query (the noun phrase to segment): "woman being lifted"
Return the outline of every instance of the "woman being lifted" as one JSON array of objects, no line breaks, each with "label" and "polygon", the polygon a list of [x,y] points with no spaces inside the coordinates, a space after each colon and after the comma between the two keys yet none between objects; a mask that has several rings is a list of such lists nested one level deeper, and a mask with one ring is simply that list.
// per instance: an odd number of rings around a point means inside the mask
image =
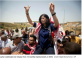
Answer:
[{"label": "woman being lifted", "polygon": [[[49,16],[46,14],[42,14],[39,18],[39,22],[41,25],[41,27],[38,34],[39,36],[39,42],[35,50],[34,54],[39,54],[43,53],[44,49],[47,55],[48,54],[55,54],[54,47],[54,45],[52,45],[50,40],[52,39],[48,38],[50,37],[49,34],[49,33],[51,29],[51,31],[53,31],[57,30],[57,28],[59,24],[58,20],[56,16],[56,14],[54,10],[55,10],[55,7],[53,3],[50,3],[49,5],[49,9],[53,18],[54,24],[50,23]],[[36,22],[32,22],[32,21],[29,15],[29,10],[30,6],[26,6],[28,7],[24,7],[26,12],[26,16],[30,24],[34,26],[35,28],[37,25],[37,23]],[[49,31],[49,26],[50,28],[50,29]],[[55,42],[54,41],[54,40],[51,41]]]}]

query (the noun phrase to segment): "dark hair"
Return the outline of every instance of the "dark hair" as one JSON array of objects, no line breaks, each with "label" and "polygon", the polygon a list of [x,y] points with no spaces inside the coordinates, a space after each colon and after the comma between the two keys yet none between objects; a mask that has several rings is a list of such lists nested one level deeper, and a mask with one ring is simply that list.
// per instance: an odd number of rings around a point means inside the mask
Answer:
[{"label": "dark hair", "polygon": [[67,42],[67,41],[62,39],[62,41],[59,39],[56,41],[61,44],[63,44]]},{"label": "dark hair", "polygon": [[57,42],[61,44],[62,43],[58,38]]},{"label": "dark hair", "polygon": [[64,49],[66,54],[81,54],[81,49],[80,45],[74,42],[65,42],[67,43],[63,44]]},{"label": "dark hair", "polygon": [[15,28],[15,32],[19,32],[18,27],[16,30]]},{"label": "dark hair", "polygon": [[[67,39],[65,38],[66,36],[64,36],[62,40],[67,42]],[[69,36],[67,36],[69,41],[70,43],[71,40]]]},{"label": "dark hair", "polygon": [[30,35],[31,38],[32,36],[35,42],[36,40],[36,36],[32,35]]},{"label": "dark hair", "polygon": [[1,34],[5,34],[3,30],[1,33]]},{"label": "dark hair", "polygon": [[41,21],[41,17],[43,16],[47,19],[46,23],[46,27],[47,27],[51,24],[49,18],[50,17],[46,14],[42,14],[39,18],[39,22],[41,23],[41,27],[43,27],[43,25]]},{"label": "dark hair", "polygon": [[69,31],[67,29],[65,32],[66,36],[69,35]]}]

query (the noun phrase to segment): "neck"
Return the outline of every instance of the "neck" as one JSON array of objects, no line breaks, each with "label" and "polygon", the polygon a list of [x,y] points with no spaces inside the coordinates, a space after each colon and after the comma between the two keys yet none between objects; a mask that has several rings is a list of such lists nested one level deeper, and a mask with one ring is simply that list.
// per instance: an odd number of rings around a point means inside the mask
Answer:
[{"label": "neck", "polygon": [[13,44],[17,46],[19,44],[15,41],[13,41]]}]

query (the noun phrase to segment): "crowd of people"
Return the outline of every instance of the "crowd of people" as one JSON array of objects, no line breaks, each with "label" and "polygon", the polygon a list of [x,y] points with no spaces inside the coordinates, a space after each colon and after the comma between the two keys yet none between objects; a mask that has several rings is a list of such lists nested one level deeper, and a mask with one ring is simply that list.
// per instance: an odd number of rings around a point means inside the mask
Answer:
[{"label": "crowd of people", "polygon": [[[8,30],[6,31],[3,29],[0,30],[0,54],[13,54],[11,55],[16,54],[21,54],[19,55],[23,54],[26,55],[27,54],[31,55],[34,54],[35,49],[38,49],[38,47],[40,51],[41,50],[43,49],[39,48],[38,42],[40,44],[38,40],[39,40],[38,37],[35,36],[35,30],[34,32],[35,29],[36,28],[32,29],[31,30],[33,31],[27,30],[27,31],[24,29],[21,30],[21,34],[19,34],[19,30],[17,33],[17,31],[15,31],[20,29],[12,30],[8,32]],[[73,31],[70,31],[66,30],[65,32],[65,36],[63,35],[62,34],[61,32],[62,37],[63,37],[61,41],[61,39],[56,39],[56,38],[55,34],[53,38],[53,34],[52,37],[54,40],[54,51],[52,51],[56,53],[53,53],[58,55],[59,54],[81,54],[81,41],[82,37],[81,39],[78,34],[78,36],[75,35]],[[45,50],[47,49],[45,49],[40,53],[35,53],[38,54],[49,54],[46,52],[50,52]],[[14,31],[11,33],[9,32]],[[52,52],[51,54],[53,54]]]},{"label": "crowd of people", "polygon": [[61,26],[59,24],[58,20],[56,16],[56,12],[54,10],[55,8],[53,3],[50,3],[49,10],[50,8],[50,13],[52,14],[53,20],[53,21],[50,20],[48,15],[46,14],[42,14],[39,18],[39,23],[37,24],[36,22],[32,22],[32,21],[29,15],[29,10],[30,6],[24,7],[26,12],[26,16],[30,24],[34,26],[32,27],[36,27],[34,29],[32,28],[28,30],[27,26],[24,30],[23,26],[21,29],[21,33],[20,35],[19,30],[17,27],[15,31],[11,29],[10,30],[6,30],[6,31],[3,29],[0,30],[0,54],[9,54],[13,55],[13,54],[17,55],[15,54],[25,55],[30,54],[28,55],[41,54],[55,54],[53,55],[58,54],[56,55],[61,54],[81,54],[81,38],[80,38],[73,33],[75,32],[71,31],[70,32],[67,30],[66,29],[65,34],[63,31],[59,31],[59,29]]}]

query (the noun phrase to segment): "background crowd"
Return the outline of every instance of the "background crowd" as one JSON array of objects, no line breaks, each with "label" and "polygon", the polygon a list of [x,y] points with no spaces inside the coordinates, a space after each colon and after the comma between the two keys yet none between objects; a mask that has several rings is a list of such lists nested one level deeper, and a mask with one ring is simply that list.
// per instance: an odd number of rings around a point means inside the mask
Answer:
[{"label": "background crowd", "polygon": [[[0,54],[13,54],[11,55],[16,54],[24,54],[24,55],[28,54],[32,55],[34,52],[36,48],[38,41],[38,39],[35,35],[35,28],[32,28],[28,29],[27,27],[22,29],[21,27],[21,33],[19,33],[19,29],[17,28],[14,30],[10,29],[4,30],[6,29],[1,29],[0,32]],[[78,37],[82,34],[75,35],[73,31],[70,31],[66,30],[65,33],[65,35],[63,35],[63,32],[60,32],[60,33],[62,36],[62,40],[60,39],[56,39],[56,37],[53,33],[52,36],[54,40],[54,44],[55,42],[54,46],[54,50],[56,55],[61,54],[81,54],[81,40],[82,38]],[[40,54],[46,54],[45,51],[45,50]]]}]

